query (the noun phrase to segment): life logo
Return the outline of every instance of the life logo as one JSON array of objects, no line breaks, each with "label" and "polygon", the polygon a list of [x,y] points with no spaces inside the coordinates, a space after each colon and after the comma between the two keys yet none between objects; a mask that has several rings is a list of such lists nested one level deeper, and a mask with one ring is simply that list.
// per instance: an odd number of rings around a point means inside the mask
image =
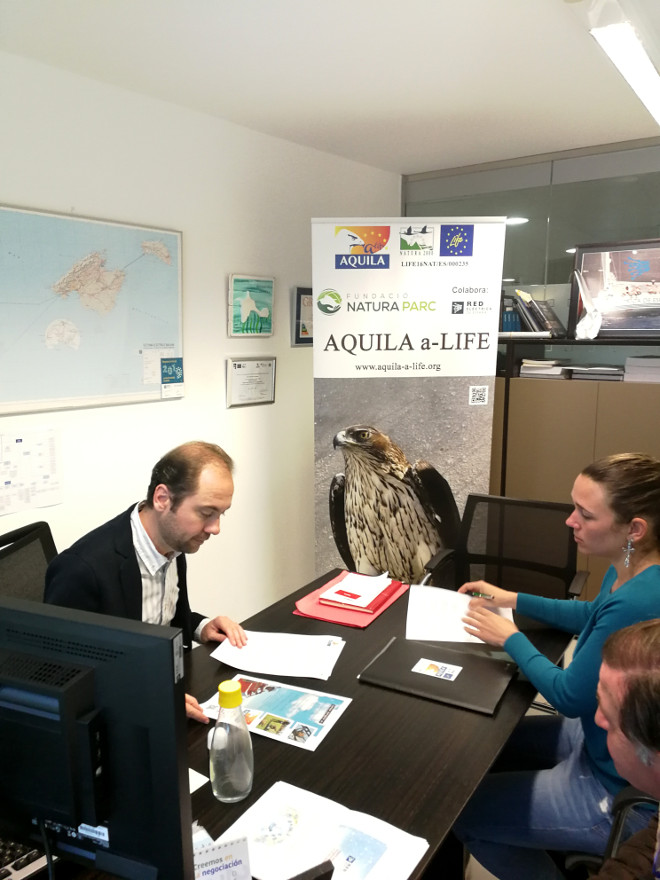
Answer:
[{"label": "life logo", "polygon": [[335,226],[335,269],[389,269],[389,254],[383,252],[389,243],[390,235],[390,226]]},{"label": "life logo", "polygon": [[462,225],[442,225],[440,239],[440,256],[459,257],[472,256],[473,252],[474,225],[470,224]]},{"label": "life logo", "polygon": [[330,315],[334,314],[340,310],[342,303],[342,298],[336,290],[330,289],[325,289],[317,296],[317,307],[323,314]]}]

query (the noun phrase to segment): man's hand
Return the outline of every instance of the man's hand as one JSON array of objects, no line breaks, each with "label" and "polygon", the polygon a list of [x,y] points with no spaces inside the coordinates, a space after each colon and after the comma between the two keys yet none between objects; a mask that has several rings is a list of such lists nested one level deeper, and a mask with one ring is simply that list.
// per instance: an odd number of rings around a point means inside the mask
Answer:
[{"label": "man's hand", "polygon": [[208,622],[203,628],[200,635],[202,643],[210,641],[222,642],[226,637],[233,646],[240,648],[247,644],[247,636],[241,626],[230,618],[226,616],[217,616]]},{"label": "man's hand", "polygon": [[185,694],[186,716],[202,723],[208,724],[210,719],[206,716],[197,700],[191,695]]}]

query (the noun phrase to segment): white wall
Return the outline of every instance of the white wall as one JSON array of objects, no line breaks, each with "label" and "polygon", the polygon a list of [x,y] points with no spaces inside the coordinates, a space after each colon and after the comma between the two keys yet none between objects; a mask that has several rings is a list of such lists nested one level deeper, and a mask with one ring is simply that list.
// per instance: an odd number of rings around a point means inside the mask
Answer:
[{"label": "white wall", "polygon": [[[290,346],[290,290],[311,284],[311,217],[389,216],[400,213],[400,177],[259,134],[217,119],[0,53],[0,203],[180,230],[183,234],[183,311],[186,396],[183,400],[1,417],[0,433],[53,427],[61,436],[63,504],[0,517],[0,533],[39,518],[49,520],[59,549],[144,496],[152,464],[168,449],[188,439],[206,439],[222,445],[236,460],[234,505],[222,522],[222,533],[189,560],[192,606],[199,611],[228,614],[240,620],[312,578],[314,573],[313,434],[312,350]],[[275,336],[261,340],[228,340],[225,289],[231,272],[271,275],[276,277]],[[276,404],[226,410],[224,400],[224,358],[228,355],[270,354],[277,357]]]}]

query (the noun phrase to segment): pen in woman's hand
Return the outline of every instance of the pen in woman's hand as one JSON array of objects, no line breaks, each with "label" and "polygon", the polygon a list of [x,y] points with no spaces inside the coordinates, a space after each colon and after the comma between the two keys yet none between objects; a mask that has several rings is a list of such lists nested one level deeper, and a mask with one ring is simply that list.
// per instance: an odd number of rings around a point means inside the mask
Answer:
[{"label": "pen in woman's hand", "polygon": [[495,596],[478,591],[467,591],[470,596],[477,598],[482,598],[490,600],[494,600]]}]

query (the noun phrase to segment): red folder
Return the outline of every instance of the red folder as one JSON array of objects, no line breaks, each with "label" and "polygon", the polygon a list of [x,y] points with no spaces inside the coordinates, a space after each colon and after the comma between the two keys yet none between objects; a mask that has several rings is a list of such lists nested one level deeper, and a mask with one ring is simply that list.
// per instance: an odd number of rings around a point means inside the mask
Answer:
[{"label": "red folder", "polygon": [[299,599],[296,603],[296,608],[293,613],[299,615],[339,624],[361,628],[365,628],[395,601],[409,589],[409,585],[398,582],[398,587],[379,608],[372,613],[365,613],[363,609],[358,611],[320,603],[318,596],[325,591],[345,578],[348,572],[344,571],[338,576],[314,591]]}]

